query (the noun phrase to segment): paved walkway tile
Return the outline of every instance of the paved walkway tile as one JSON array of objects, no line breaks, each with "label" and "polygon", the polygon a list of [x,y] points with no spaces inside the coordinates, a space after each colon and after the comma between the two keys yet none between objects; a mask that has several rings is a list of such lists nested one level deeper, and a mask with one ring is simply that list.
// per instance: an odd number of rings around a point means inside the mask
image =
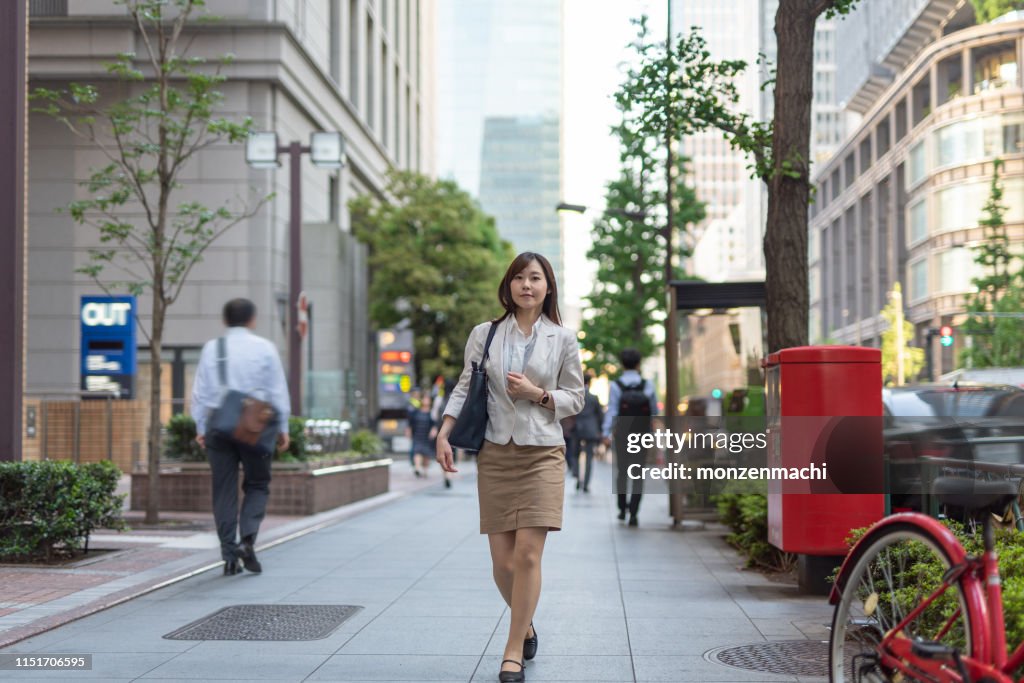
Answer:
[{"label": "paved walkway tile", "polygon": [[[479,534],[475,488],[469,468],[449,492],[437,480],[416,491],[323,522],[317,529],[260,551],[264,574],[224,577],[218,567],[5,647],[4,652],[94,655],[92,672],[0,673],[4,680],[81,680],[484,681],[496,681],[511,616],[492,583],[486,539]],[[832,612],[824,599],[799,596],[789,585],[774,583],[758,573],[739,569],[743,561],[721,540],[724,530],[713,525],[702,531],[670,530],[665,497],[645,496],[638,529],[616,521],[614,500],[603,477],[586,496],[567,486],[564,531],[549,535],[544,558],[543,594],[535,617],[541,652],[526,668],[529,682],[548,681],[792,681],[796,678],[733,669],[709,660],[707,653],[722,647],[785,639],[820,639]],[[362,607],[326,638],[309,641],[187,641],[163,639],[164,635],[227,606],[247,604],[342,604]],[[116,566],[115,580],[130,581],[132,567],[143,573],[161,570],[153,556],[136,564],[127,553]],[[181,551],[192,560],[217,551],[160,547],[166,567],[181,561]],[[76,597],[100,574],[75,573],[84,586],[64,597]],[[23,577],[17,600],[42,589]],[[0,623],[24,611],[0,606]],[[611,479],[607,465],[594,474]]]}]

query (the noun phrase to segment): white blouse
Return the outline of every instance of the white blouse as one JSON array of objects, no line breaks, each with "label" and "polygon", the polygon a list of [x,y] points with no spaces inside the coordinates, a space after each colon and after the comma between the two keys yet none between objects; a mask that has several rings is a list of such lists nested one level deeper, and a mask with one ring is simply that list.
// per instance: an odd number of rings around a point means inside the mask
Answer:
[{"label": "white blouse", "polygon": [[514,321],[507,329],[504,341],[504,365],[506,372],[523,373],[533,351],[537,337],[535,324],[529,336],[525,336]]}]

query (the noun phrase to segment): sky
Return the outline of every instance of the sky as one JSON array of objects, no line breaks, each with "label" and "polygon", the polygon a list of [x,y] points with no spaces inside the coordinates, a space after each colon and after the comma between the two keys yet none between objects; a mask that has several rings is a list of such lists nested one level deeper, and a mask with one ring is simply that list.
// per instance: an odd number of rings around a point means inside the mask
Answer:
[{"label": "sky", "polygon": [[566,283],[561,283],[561,297],[568,305],[579,305],[580,299],[589,293],[595,267],[585,258],[590,242],[590,226],[602,209],[605,184],[616,176],[619,168],[617,143],[608,131],[618,118],[612,97],[622,81],[622,64],[632,59],[628,46],[637,33],[630,20],[647,13],[653,34],[663,33],[666,19],[666,3],[643,0],[565,0],[563,112],[564,130],[563,202],[590,207],[586,214],[564,213]]}]

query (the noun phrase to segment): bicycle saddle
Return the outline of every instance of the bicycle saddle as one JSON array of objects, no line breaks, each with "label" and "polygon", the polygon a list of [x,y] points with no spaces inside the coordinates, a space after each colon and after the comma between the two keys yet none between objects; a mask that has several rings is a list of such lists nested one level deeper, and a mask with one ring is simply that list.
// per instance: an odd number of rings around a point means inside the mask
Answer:
[{"label": "bicycle saddle", "polygon": [[1018,496],[1018,483],[1013,481],[987,481],[950,477],[939,477],[933,482],[932,492],[941,503],[974,511],[1001,514],[1005,513],[1006,509]]}]

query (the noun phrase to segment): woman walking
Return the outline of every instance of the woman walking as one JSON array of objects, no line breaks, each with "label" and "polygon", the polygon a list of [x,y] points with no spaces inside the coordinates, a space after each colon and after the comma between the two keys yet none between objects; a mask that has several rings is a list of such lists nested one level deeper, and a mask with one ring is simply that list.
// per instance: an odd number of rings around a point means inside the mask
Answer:
[{"label": "woman walking", "polygon": [[493,324],[496,328],[486,364],[488,422],[484,444],[478,455],[478,485],[481,534],[488,534],[494,581],[511,611],[511,623],[498,680],[504,682],[525,681],[524,663],[536,655],[539,640],[532,621],[541,590],[541,560],[547,532],[561,529],[564,491],[565,443],[559,421],[580,411],[584,401],[582,370],[575,332],[562,327],[557,304],[557,287],[550,262],[540,254],[525,251],[513,260],[499,285],[498,298],[505,311],[500,319],[478,325],[471,331],[465,350],[465,367],[444,412],[444,420],[437,438],[437,458],[445,472],[456,472],[448,438],[466,398],[472,363],[484,357],[484,345]]}]

